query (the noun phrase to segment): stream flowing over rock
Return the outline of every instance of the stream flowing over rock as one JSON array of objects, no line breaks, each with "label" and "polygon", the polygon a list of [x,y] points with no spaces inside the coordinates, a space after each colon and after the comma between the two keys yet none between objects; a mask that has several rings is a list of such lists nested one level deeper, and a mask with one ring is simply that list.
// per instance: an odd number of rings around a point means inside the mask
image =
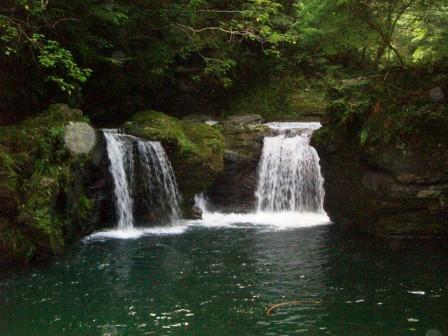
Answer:
[{"label": "stream flowing over rock", "polygon": [[163,147],[159,142],[145,141],[139,138],[121,133],[114,129],[104,129],[103,133],[106,140],[109,163],[109,170],[113,179],[116,211],[117,215],[117,229],[125,231],[134,229],[134,226],[140,224],[144,226],[157,223],[172,224],[181,218],[181,213],[179,205],[181,199],[172,167]]},{"label": "stream flowing over rock", "polygon": [[324,213],[323,205],[325,192],[323,186],[324,181],[321,174],[318,155],[316,151],[309,143],[313,131],[321,127],[320,123],[288,123],[271,123],[267,125],[277,133],[264,139],[263,153],[258,166],[258,180],[256,193],[257,201],[257,211],[272,212],[290,211],[304,213]]},{"label": "stream flowing over rock", "polygon": [[189,120],[181,120],[156,111],[143,111],[135,114],[129,121],[124,124],[125,133],[147,140],[161,142],[172,164],[173,169],[178,182],[178,187],[182,196],[181,210],[184,218],[196,217],[196,214],[191,214],[195,195],[208,189],[213,183],[216,177],[222,173],[223,169],[224,144],[221,132],[217,128],[206,123]]}]

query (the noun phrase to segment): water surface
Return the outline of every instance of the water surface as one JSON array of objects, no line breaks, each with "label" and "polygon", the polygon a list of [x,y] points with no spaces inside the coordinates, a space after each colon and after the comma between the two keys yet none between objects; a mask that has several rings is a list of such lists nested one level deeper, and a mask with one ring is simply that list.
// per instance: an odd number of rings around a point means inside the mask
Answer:
[{"label": "water surface", "polygon": [[[225,224],[221,217],[221,225],[200,223],[181,229],[159,231],[155,229],[133,239],[116,239],[99,235],[78,244],[61,260],[29,269],[5,273],[0,276],[0,336],[80,335],[300,335],[446,335],[448,324],[448,254],[445,248],[432,243],[403,243],[397,242],[377,243],[367,239],[342,237],[333,226],[283,227],[247,223]],[[298,301],[291,305],[277,308],[268,316],[265,311],[270,304]]]}]

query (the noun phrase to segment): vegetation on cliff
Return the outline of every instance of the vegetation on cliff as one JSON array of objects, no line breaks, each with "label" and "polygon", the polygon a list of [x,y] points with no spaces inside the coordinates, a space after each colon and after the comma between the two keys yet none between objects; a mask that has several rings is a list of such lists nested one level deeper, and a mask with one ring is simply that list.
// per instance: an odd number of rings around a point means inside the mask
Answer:
[{"label": "vegetation on cliff", "polygon": [[8,262],[12,261],[27,262],[36,258],[61,253],[66,241],[80,234],[93,206],[92,200],[88,197],[80,176],[89,163],[89,157],[85,155],[75,155],[69,151],[64,142],[65,127],[72,121],[87,122],[80,110],[71,109],[64,105],[53,105],[45,112],[14,126],[0,128],[0,250],[4,255],[0,262]]},{"label": "vegetation on cliff", "polygon": [[326,209],[337,223],[377,235],[396,236],[448,236],[448,174],[448,162],[446,130],[448,126],[447,91],[446,69],[440,65],[431,68],[401,69],[389,70],[370,78],[364,77],[339,83],[332,92],[332,102],[327,112],[326,127],[318,131],[312,139],[320,154],[327,195]]}]

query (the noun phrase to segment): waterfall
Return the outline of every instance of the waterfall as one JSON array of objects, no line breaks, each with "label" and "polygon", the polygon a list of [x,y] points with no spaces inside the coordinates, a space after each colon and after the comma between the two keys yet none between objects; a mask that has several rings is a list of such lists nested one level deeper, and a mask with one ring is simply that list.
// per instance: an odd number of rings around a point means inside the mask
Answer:
[{"label": "waterfall", "polygon": [[107,152],[110,163],[109,170],[112,176],[114,183],[114,190],[119,230],[128,230],[133,228],[134,221],[133,210],[133,200],[130,191],[128,175],[132,175],[133,165],[132,148],[129,142],[125,141],[122,135],[116,130],[103,130],[107,146]]},{"label": "waterfall", "polygon": [[105,129],[103,132],[106,140],[108,157],[110,162],[109,170],[113,179],[118,226],[118,230],[132,230],[136,222],[144,225],[156,223],[172,223],[179,219],[181,214],[179,206],[180,197],[174,173],[168,158],[160,142],[146,141],[139,138],[123,134],[114,129]]},{"label": "waterfall", "polygon": [[142,213],[147,213],[153,211],[153,217],[157,217],[168,223],[172,223],[180,219],[181,215],[179,204],[180,202],[180,197],[173,169],[165,152],[162,146],[159,142],[137,140],[138,155],[141,168],[142,185],[144,189],[142,201],[143,205],[147,210]]},{"label": "waterfall", "polygon": [[318,154],[314,148],[310,146],[310,139],[313,131],[320,127],[320,123],[270,123],[270,128],[278,134],[269,137],[265,137],[263,150],[258,169],[258,178],[256,194],[257,202],[257,211],[262,212],[281,212],[286,211],[320,213],[324,213],[323,205],[324,195],[323,180],[320,170]]}]

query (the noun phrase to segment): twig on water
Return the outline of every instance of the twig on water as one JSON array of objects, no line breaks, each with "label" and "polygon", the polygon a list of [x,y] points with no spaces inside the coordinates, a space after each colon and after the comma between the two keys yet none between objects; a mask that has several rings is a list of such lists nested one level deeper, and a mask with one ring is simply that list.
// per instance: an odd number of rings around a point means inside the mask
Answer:
[{"label": "twig on water", "polygon": [[290,302],[286,302],[270,305],[269,305],[266,311],[266,315],[271,315],[271,314],[275,309],[286,306],[298,305],[302,304],[307,303],[319,304],[321,302],[317,301],[288,301]]}]

